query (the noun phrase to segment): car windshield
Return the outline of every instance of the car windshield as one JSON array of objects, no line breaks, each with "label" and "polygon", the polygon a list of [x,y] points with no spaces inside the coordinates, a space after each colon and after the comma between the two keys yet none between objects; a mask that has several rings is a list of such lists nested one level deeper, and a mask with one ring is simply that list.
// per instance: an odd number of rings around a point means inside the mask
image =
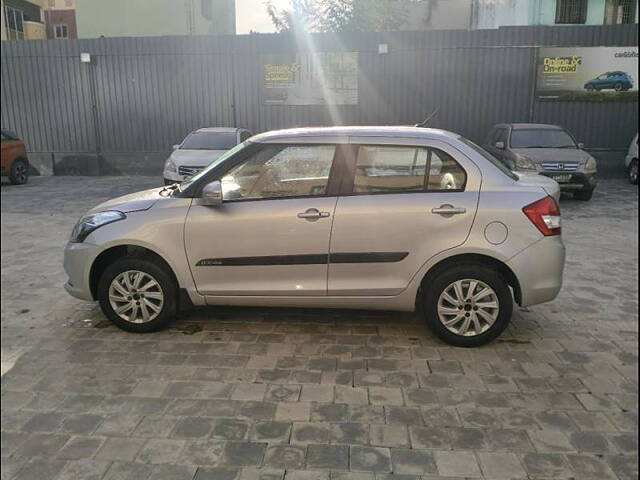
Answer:
[{"label": "car windshield", "polygon": [[460,140],[481,155],[495,166],[503,173],[513,180],[518,181],[519,177],[505,166],[502,162],[488,152],[484,149],[473,142],[463,137],[460,137]]},{"label": "car windshield", "polygon": [[511,148],[561,148],[576,149],[577,147],[572,137],[566,131],[558,129],[514,129],[511,134]]},{"label": "car windshield", "polygon": [[246,141],[237,145],[233,148],[229,150],[222,155],[211,163],[197,174],[187,179],[181,183],[178,187],[180,191],[183,191],[200,178],[204,176],[213,169],[229,158],[248,146],[251,142]]},{"label": "car windshield", "polygon": [[208,132],[194,132],[189,135],[180,147],[180,149],[199,150],[227,150],[233,148],[236,144],[236,133]]}]

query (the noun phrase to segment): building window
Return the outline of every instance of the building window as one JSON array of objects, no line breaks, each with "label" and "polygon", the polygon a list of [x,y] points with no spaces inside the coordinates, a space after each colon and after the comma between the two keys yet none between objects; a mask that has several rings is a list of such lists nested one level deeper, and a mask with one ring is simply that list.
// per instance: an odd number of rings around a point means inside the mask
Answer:
[{"label": "building window", "polygon": [[65,0],[65,6],[68,7],[72,7],[73,2],[71,1],[73,0]]},{"label": "building window", "polygon": [[22,11],[8,6],[5,7],[5,25],[7,32],[7,40],[17,40],[24,39],[24,15]]},{"label": "building window", "polygon": [[556,24],[582,24],[586,23],[587,13],[587,0],[557,0],[556,9]]},{"label": "building window", "polygon": [[48,7],[51,9],[55,8],[56,4],[56,0],[48,0]]},{"label": "building window", "polygon": [[56,39],[65,39],[69,38],[68,35],[68,26],[63,24],[59,25],[55,25],[54,28],[54,34]]},{"label": "building window", "polygon": [[607,0],[605,10],[605,15],[604,24],[610,25],[615,24],[625,24],[634,23],[635,17],[635,0]]}]

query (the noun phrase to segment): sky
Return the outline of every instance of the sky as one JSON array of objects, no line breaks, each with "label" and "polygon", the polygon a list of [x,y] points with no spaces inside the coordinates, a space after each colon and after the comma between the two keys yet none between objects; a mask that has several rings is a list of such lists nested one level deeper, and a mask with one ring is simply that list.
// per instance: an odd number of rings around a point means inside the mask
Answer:
[{"label": "sky", "polygon": [[[236,30],[237,34],[247,34],[251,30],[261,33],[271,33],[275,31],[274,27],[267,13],[266,8],[267,0],[235,0],[236,8]],[[272,4],[279,9],[290,7],[290,0],[272,0]]]}]

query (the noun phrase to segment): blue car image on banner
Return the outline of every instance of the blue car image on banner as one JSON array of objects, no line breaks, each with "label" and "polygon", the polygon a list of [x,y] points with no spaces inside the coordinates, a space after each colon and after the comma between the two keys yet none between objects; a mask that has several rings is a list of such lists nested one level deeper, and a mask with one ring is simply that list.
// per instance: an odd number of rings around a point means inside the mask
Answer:
[{"label": "blue car image on banner", "polygon": [[581,101],[638,101],[638,47],[551,47],[549,48],[539,48],[537,62],[536,95],[537,100]]}]

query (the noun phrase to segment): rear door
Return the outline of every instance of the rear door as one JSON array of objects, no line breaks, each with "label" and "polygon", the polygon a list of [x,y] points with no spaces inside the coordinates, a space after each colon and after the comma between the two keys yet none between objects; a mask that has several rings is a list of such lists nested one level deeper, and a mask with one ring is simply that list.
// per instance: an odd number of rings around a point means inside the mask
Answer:
[{"label": "rear door", "polygon": [[418,270],[428,259],[441,252],[464,243],[471,229],[477,206],[481,181],[480,171],[469,159],[447,143],[435,141],[428,144],[416,145],[415,139],[372,142],[371,138],[351,138],[354,145],[348,162],[350,174],[345,177],[337,203],[330,244],[328,295],[396,295],[405,289]]}]

